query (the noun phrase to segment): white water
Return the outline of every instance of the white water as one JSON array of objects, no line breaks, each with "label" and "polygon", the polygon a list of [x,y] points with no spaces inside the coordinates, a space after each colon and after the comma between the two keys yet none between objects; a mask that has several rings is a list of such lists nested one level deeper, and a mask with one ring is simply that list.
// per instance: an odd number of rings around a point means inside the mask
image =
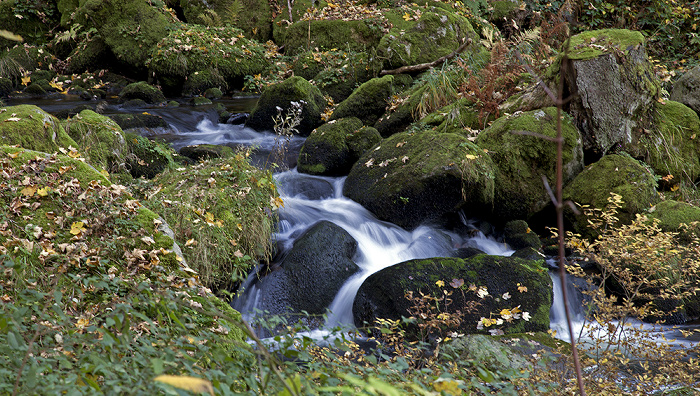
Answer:
[{"label": "white water", "polygon": [[[345,326],[353,326],[352,306],[357,291],[365,279],[372,274],[384,268],[407,260],[434,257],[451,256],[454,249],[464,246],[476,247],[489,254],[508,255],[514,253],[506,245],[477,232],[475,236],[466,237],[427,226],[421,226],[412,231],[407,231],[393,224],[377,220],[371,213],[355,202],[342,196],[343,178],[334,178],[305,175],[293,170],[277,174],[276,178],[284,206],[280,211],[279,232],[275,237],[282,249],[289,249],[293,244],[294,240],[313,224],[321,220],[330,221],[344,229],[356,240],[358,245],[357,252],[353,260],[361,270],[349,279],[339,291],[329,308],[330,313],[326,323],[326,327]],[[248,283],[248,289],[236,303],[234,307],[248,313],[259,307],[259,303],[265,297],[261,295],[261,290]]]}]

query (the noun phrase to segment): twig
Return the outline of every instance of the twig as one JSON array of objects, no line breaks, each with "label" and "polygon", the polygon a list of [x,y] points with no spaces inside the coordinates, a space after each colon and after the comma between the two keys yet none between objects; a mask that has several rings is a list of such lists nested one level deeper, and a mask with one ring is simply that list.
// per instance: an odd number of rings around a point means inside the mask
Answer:
[{"label": "twig", "polygon": [[443,62],[452,58],[463,51],[466,47],[472,43],[472,38],[467,38],[456,50],[451,53],[440,58],[432,62],[414,65],[410,65],[401,67],[396,69],[386,70],[382,70],[379,74],[380,76],[387,75],[393,75],[405,73],[409,72],[413,72],[425,70],[436,66]]}]

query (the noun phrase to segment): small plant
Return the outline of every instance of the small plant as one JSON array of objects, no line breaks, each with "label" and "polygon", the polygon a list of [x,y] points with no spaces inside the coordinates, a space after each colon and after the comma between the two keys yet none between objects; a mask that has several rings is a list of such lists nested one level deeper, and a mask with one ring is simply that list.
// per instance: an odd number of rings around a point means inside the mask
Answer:
[{"label": "small plant", "polygon": [[271,158],[271,164],[281,170],[286,170],[286,157],[292,137],[298,133],[297,127],[301,124],[303,107],[306,103],[302,100],[298,101],[292,101],[287,111],[283,114],[283,109],[278,106],[276,116],[273,117],[274,123],[273,129],[276,135],[273,149],[270,154]]}]

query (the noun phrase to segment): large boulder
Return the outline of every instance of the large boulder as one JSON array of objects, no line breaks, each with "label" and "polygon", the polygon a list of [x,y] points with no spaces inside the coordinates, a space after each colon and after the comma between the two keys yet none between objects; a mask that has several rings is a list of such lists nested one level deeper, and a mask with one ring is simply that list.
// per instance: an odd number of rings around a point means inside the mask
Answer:
[{"label": "large boulder", "polygon": [[[353,154],[348,144],[348,138],[360,130],[362,123],[359,119],[352,117],[329,122],[321,126],[313,131],[305,141],[300,151],[298,161],[298,168],[299,172],[312,174],[333,176],[346,175],[350,170],[355,161],[360,157]],[[381,140],[377,133],[377,140]]]},{"label": "large boulder", "polygon": [[302,77],[294,76],[280,83],[269,86],[264,91],[246,123],[246,126],[256,130],[272,130],[275,125],[275,117],[282,112],[282,118],[290,111],[293,101],[302,105],[301,119],[297,130],[301,136],[307,136],[322,123],[321,116],[327,104],[319,89],[311,84]]},{"label": "large boulder", "polygon": [[227,0],[176,0],[168,3],[174,3],[173,7],[180,11],[185,21],[190,24],[197,24],[211,26],[222,26],[231,25],[241,29],[247,37],[264,43],[272,37],[272,8],[270,2],[263,0],[242,0],[234,2]]},{"label": "large boulder", "polygon": [[692,109],[681,103],[673,101],[666,101],[662,103],[654,103],[654,114],[648,127],[643,129],[644,133],[639,136],[638,140],[625,146],[624,149],[634,157],[645,161],[659,176],[673,175],[676,180],[684,180],[693,184],[700,176],[700,118]]},{"label": "large boulder", "polygon": [[18,145],[22,148],[50,153],[58,152],[61,148],[66,149],[70,147],[79,148],[78,144],[67,134],[58,119],[34,105],[19,105],[0,108],[0,140],[6,145]]},{"label": "large boulder", "polygon": [[98,114],[91,110],[83,110],[80,113],[69,119],[64,123],[66,132],[84,149],[84,153],[89,163],[99,169],[103,169],[112,172],[118,171],[124,164],[128,153],[128,149],[124,134],[118,124],[108,117]]},{"label": "large boulder", "polygon": [[331,119],[338,119],[348,117],[358,117],[364,125],[373,125],[385,111],[393,93],[393,76],[388,75],[380,78],[375,78],[364,83],[359,87],[346,99],[337,106],[333,112]]},{"label": "large boulder", "polygon": [[87,28],[95,28],[111,51],[124,66],[123,70],[132,75],[145,76],[147,63],[151,57],[152,51],[161,40],[168,35],[175,25],[175,19],[164,7],[155,7],[146,2],[138,0],[107,0],[86,0],[80,2],[79,8],[75,12],[76,22]]},{"label": "large boulder", "polygon": [[[494,218],[501,221],[517,219],[527,219],[547,206],[551,201],[541,177],[546,177],[552,187],[556,181],[556,166],[557,146],[555,142],[535,135],[539,134],[551,138],[557,138],[557,109],[551,107],[499,118],[488,128],[479,133],[475,144],[487,151],[496,166],[495,179],[495,195],[493,209]],[[581,136],[568,115],[562,114],[561,124],[564,141],[563,152],[563,180],[565,184],[583,169],[583,154]]]},{"label": "large boulder", "polygon": [[119,98],[120,103],[136,99],[142,100],[148,104],[159,104],[165,102],[165,97],[161,91],[156,87],[151,85],[144,81],[129,84],[120,91]]},{"label": "large boulder", "polygon": [[347,279],[360,269],[352,260],[357,248],[357,243],[347,231],[329,221],[320,221],[308,229],[306,233],[296,240],[293,246],[281,263],[279,269],[262,278],[258,285],[261,290],[262,308],[274,314],[281,314],[305,311],[310,314],[324,314]]},{"label": "large boulder", "polygon": [[378,146],[362,155],[352,168],[344,185],[344,195],[356,201],[372,212],[379,218],[407,228],[413,228],[423,223],[438,220],[442,217],[464,209],[469,216],[483,213],[484,209],[492,207],[494,196],[494,179],[495,168],[489,156],[462,135],[443,133],[428,130],[424,131],[398,133],[384,140]]},{"label": "large boulder", "polygon": [[700,237],[700,208],[685,202],[681,202],[672,200],[665,200],[658,203],[648,210],[647,216],[651,220],[658,220],[660,229],[665,232],[678,232],[679,241],[686,243],[693,238]]},{"label": "large boulder", "polygon": [[270,64],[265,55],[266,50],[265,46],[253,40],[245,38],[241,30],[230,27],[206,27],[198,25],[184,25],[179,28],[171,30],[168,35],[158,42],[157,47],[153,52],[149,67],[161,83],[166,93],[178,94],[186,80],[198,73],[209,73],[216,81],[215,77],[222,76],[229,88],[241,89],[243,85],[245,76],[258,74],[268,69]]},{"label": "large boulder", "polygon": [[173,156],[173,150],[166,144],[152,140],[134,133],[126,132],[126,138],[129,154],[126,159],[126,165],[127,169],[134,178],[144,177],[149,179],[154,177],[165,170],[175,167],[175,162]]},{"label": "large boulder", "polygon": [[671,92],[670,99],[684,104],[692,109],[697,113],[700,114],[700,66],[696,66],[685,73],[674,83]]},{"label": "large boulder", "polygon": [[[587,205],[592,208],[603,209],[608,205],[608,199],[612,192],[622,197],[623,204],[616,215],[622,224],[628,224],[634,219],[635,215],[645,210],[658,201],[658,195],[656,191],[657,184],[654,173],[640,164],[637,160],[625,155],[610,154],[605,156],[598,161],[590,165],[577,175],[563,190],[563,199],[582,205]],[[566,218],[575,232],[588,236],[592,235],[586,217],[582,215],[576,216],[570,211],[565,211]]]},{"label": "large boulder", "polygon": [[371,79],[375,75],[378,62],[365,52],[345,51],[332,51],[316,52],[310,51],[299,55],[293,64],[294,73],[314,82],[325,95],[329,95],[335,103],[339,103],[349,97],[357,86]]},{"label": "large boulder", "polygon": [[566,81],[565,92],[577,93],[570,104],[569,111],[583,136],[584,149],[596,156],[602,156],[618,144],[624,145],[633,142],[639,133],[639,124],[648,117],[660,92],[660,83],[647,56],[643,36],[640,32],[618,29],[607,29],[584,32],[569,39],[564,45],[568,50],[569,61],[561,65]]},{"label": "large boulder", "polygon": [[[406,296],[419,297],[421,293],[438,299],[440,310],[434,312],[435,317],[441,313],[456,315],[460,322],[455,331],[462,333],[486,333],[490,330],[500,330],[506,333],[514,333],[534,331],[547,331],[549,327],[549,314],[552,302],[552,284],[543,261],[534,261],[517,258],[480,254],[467,259],[451,258],[435,258],[411,260],[388,267],[368,277],[358,290],[353,307],[354,322],[357,326],[372,325],[380,318],[387,319],[416,316],[415,303]],[[409,335],[414,339],[418,331],[414,325],[409,328]],[[517,306],[520,312],[519,318],[509,317]],[[444,298],[452,299],[450,305],[443,303]],[[468,307],[476,302],[476,308]],[[495,323],[499,319],[503,321],[499,324]],[[416,317],[419,324],[421,319]],[[446,292],[451,295],[445,297]]]},{"label": "large boulder", "polygon": [[[383,36],[377,48],[377,55],[385,60],[385,68],[393,68],[431,62],[450,54],[458,48],[464,40],[472,37],[476,43],[476,34],[470,22],[464,17],[445,9],[432,6],[423,7],[419,6],[403,14],[411,16],[406,20],[399,18],[391,21],[394,25],[387,34]],[[467,52],[476,52],[483,48],[480,44],[472,44],[467,48]]]},{"label": "large boulder", "polygon": [[313,48],[320,50],[327,50],[340,49],[354,51],[366,51],[376,47],[383,35],[381,27],[382,21],[376,17],[362,20],[331,19],[327,20],[302,20],[296,21],[287,28],[284,45],[286,54],[294,55]]}]

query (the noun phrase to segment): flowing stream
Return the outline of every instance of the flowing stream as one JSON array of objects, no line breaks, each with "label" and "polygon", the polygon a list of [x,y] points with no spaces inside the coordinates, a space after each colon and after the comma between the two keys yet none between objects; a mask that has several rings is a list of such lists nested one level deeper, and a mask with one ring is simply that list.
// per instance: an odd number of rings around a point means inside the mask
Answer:
[{"label": "flowing stream", "polygon": [[[345,229],[359,244],[353,261],[362,269],[344,284],[329,308],[332,313],[327,320],[326,326],[353,326],[352,303],[358,288],[368,276],[393,264],[412,259],[452,255],[453,250],[462,247],[474,247],[493,255],[509,255],[514,252],[506,245],[477,232],[461,235],[426,226],[407,231],[395,225],[378,220],[360,205],[342,196],[343,178],[320,177],[300,174],[294,170],[299,149],[303,143],[304,138],[294,137],[290,142],[285,165],[293,169],[276,174],[276,181],[285,205],[279,212],[279,229],[275,237],[282,250],[289,249],[300,235],[313,224],[322,220],[328,220]],[[139,109],[124,109],[120,105],[108,103],[103,107],[105,114],[146,111],[164,118],[171,128],[139,131],[144,136],[157,136],[171,143],[176,149],[193,144],[214,144],[257,147],[253,158],[254,164],[266,165],[277,142],[272,132],[257,132],[240,125],[219,124],[213,106],[193,107],[189,106]],[[552,329],[557,331],[557,337],[568,341],[559,278],[553,275],[554,299],[550,315]],[[86,103],[68,95],[55,99],[8,100],[7,105],[34,104],[49,112],[65,110]],[[245,314],[253,311],[265,298],[264,291],[256,287],[252,274],[244,285],[246,291],[235,302],[235,307]],[[572,284],[568,284],[571,308],[574,315],[574,328],[577,333],[584,324],[581,297]],[[681,339],[680,343],[698,343],[700,335],[684,338],[679,330],[697,328],[698,323],[677,328],[667,327],[661,328],[659,336]],[[257,98],[244,97],[221,102],[232,112],[250,111]],[[468,219],[462,219],[465,225],[469,224]]]}]

